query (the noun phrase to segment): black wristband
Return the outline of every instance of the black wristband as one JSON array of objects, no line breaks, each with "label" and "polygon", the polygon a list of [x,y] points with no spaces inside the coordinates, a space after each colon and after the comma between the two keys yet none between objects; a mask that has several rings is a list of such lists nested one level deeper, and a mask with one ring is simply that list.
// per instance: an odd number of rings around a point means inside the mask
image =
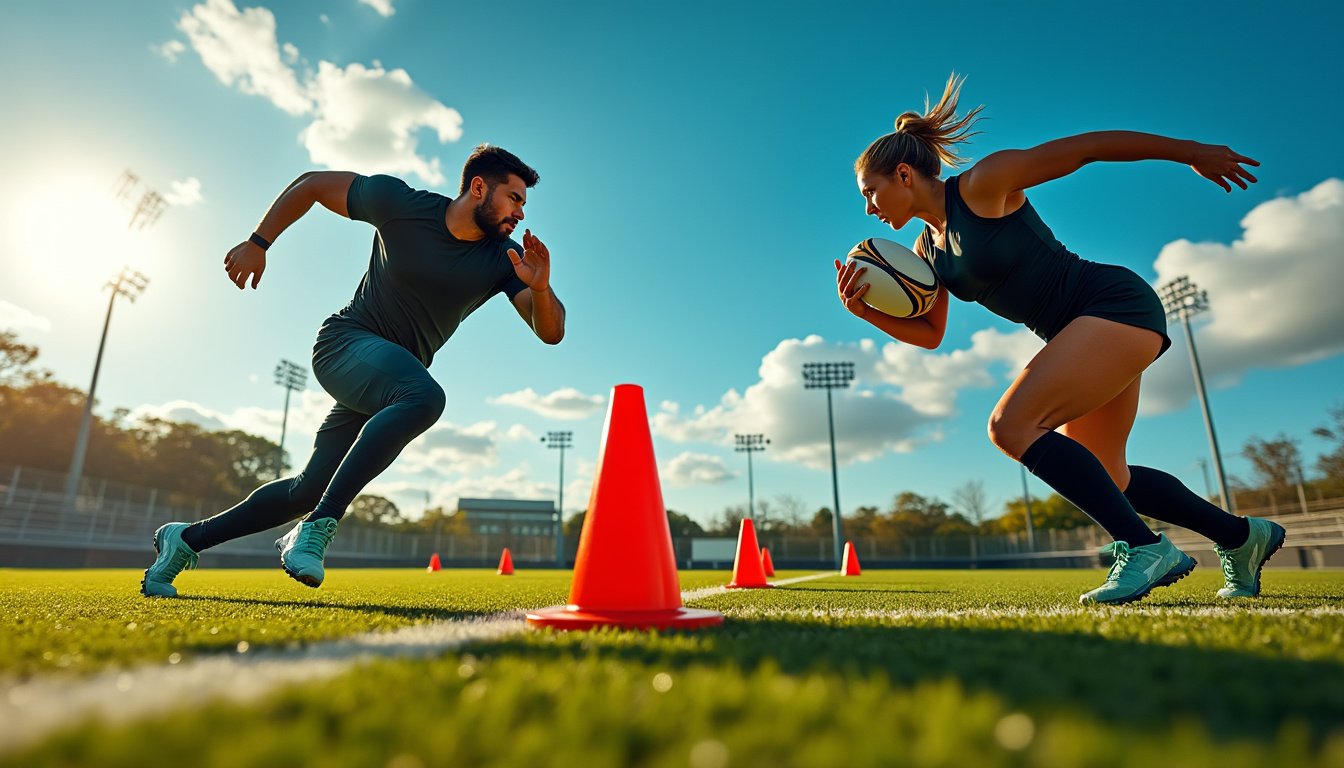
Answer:
[{"label": "black wristband", "polygon": [[271,245],[271,243],[254,231],[249,237],[248,240],[259,247],[264,251],[268,250]]}]

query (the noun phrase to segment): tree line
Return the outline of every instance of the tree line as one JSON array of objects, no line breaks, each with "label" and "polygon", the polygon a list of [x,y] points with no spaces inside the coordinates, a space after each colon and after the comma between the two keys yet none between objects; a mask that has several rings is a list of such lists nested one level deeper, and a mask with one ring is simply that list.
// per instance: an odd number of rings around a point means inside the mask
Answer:
[{"label": "tree line", "polygon": [[[240,499],[259,485],[277,477],[280,457],[276,442],[238,430],[210,430],[194,424],[147,416],[132,417],[128,409],[116,408],[110,417],[93,416],[84,475],[155,488],[170,494],[164,502],[191,506],[201,499],[223,502]],[[67,472],[85,400],[85,391],[57,381],[51,372],[37,366],[38,347],[23,343],[13,331],[0,331],[0,464]],[[1253,435],[1240,450],[1251,468],[1249,477],[1228,477],[1238,509],[1262,507],[1292,512],[1301,499],[1311,500],[1344,496],[1344,406],[1343,402],[1327,410],[1327,422],[1312,431],[1330,448],[1317,458],[1311,477],[1304,466],[1299,441],[1283,433],[1267,439]],[[979,481],[969,481],[952,492],[950,502],[900,491],[885,508],[864,505],[843,515],[846,537],[886,539],[951,535],[1016,533],[1026,530],[1026,503],[1019,497],[992,508]],[[796,537],[830,537],[832,529],[830,508],[808,510],[798,497],[783,495],[758,501],[752,516],[762,534]],[[420,519],[411,520],[389,498],[364,494],[353,503],[349,514],[358,524],[410,531],[467,532],[466,519],[455,510],[432,508]],[[744,505],[726,508],[703,524],[682,513],[667,511],[673,537],[734,536],[747,511]],[[1070,529],[1090,524],[1085,514],[1056,494],[1030,501],[1033,525],[1037,530]],[[579,536],[583,512],[564,521],[566,536]]]}]

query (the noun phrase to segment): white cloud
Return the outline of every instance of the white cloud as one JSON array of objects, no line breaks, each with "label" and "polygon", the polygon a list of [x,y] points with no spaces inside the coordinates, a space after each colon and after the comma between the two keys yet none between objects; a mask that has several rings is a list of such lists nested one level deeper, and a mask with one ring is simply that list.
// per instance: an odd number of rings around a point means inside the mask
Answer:
[{"label": "white cloud", "polygon": [[721,483],[738,476],[728,468],[720,457],[692,452],[683,452],[666,463],[660,473],[665,482],[671,487],[684,487],[694,485]]},{"label": "white cloud", "polygon": [[511,405],[525,409],[547,418],[573,420],[586,418],[602,412],[606,397],[600,395],[586,395],[573,388],[563,388],[546,395],[540,395],[530,388],[488,399],[491,404]]},{"label": "white cloud", "polygon": [[181,181],[174,181],[170,183],[170,191],[165,197],[167,204],[175,206],[190,207],[200,203],[203,199],[201,192],[201,182],[196,177],[190,177]]},{"label": "white cloud", "polygon": [[226,86],[236,86],[244,93],[261,95],[292,116],[310,112],[313,104],[294,72],[282,61],[276,38],[275,16],[266,8],[248,8],[240,12],[230,0],[207,0],[184,13],[178,25],[209,70]]},{"label": "white cloud", "polygon": [[734,433],[763,433],[773,441],[765,456],[767,460],[795,462],[818,470],[830,466],[830,447],[823,391],[804,389],[801,374],[803,362],[853,362],[856,378],[852,388],[833,390],[836,447],[839,460],[846,463],[872,460],[888,452],[909,452],[920,442],[942,439],[936,424],[951,414],[956,393],[962,388],[991,386],[996,381],[987,371],[992,367],[1002,368],[1001,383],[1017,373],[1021,364],[1041,343],[1024,331],[1007,335],[990,329],[974,334],[971,348],[939,355],[892,342],[880,347],[869,339],[855,344],[832,344],[815,335],[802,339],[786,339],[763,358],[759,371],[760,380],[741,393],[730,389],[713,408],[698,406],[684,416],[678,403],[664,402],[652,419],[655,433],[674,442],[705,442],[728,446]]},{"label": "white cloud", "polygon": [[[1230,386],[1251,369],[1295,366],[1339,354],[1344,348],[1344,304],[1337,295],[1344,280],[1344,181],[1333,177],[1296,196],[1282,197],[1257,205],[1242,220],[1243,235],[1231,243],[1176,241],[1163,246],[1155,263],[1159,286],[1183,274],[1209,294],[1209,310],[1191,320],[1201,365],[1210,386]],[[1193,395],[1193,384],[1183,330],[1177,321],[1168,328],[1175,344],[1145,375],[1140,411],[1148,415],[1182,408]]]},{"label": "white cloud", "polygon": [[421,129],[432,129],[441,144],[456,141],[462,136],[462,118],[457,111],[443,105],[416,87],[404,69],[389,70],[376,66],[369,68],[357,63],[342,68],[324,60],[309,87],[316,104],[316,120],[299,134],[313,162],[335,168],[355,168],[366,173],[384,172],[394,174],[414,173],[432,184],[441,184],[445,181],[438,157],[427,160],[418,153],[417,135]]},{"label": "white cloud", "polygon": [[393,5],[393,0],[359,0],[360,3],[373,9],[378,13],[385,18],[392,16],[395,12]]},{"label": "white cloud", "polygon": [[510,441],[517,442],[535,442],[539,440],[538,435],[521,424],[514,424],[509,429],[504,432],[504,438]]},{"label": "white cloud", "polygon": [[[254,406],[238,408],[230,412],[219,411],[189,400],[175,400],[160,404],[143,404],[131,410],[130,418],[153,417],[197,424],[208,430],[239,430],[272,440],[279,440],[284,413],[282,408],[268,409]],[[305,459],[311,449],[313,438],[335,401],[323,392],[304,389],[291,400],[287,421],[284,425],[286,434],[286,449],[292,461],[299,462]]]},{"label": "white cloud", "polygon": [[52,326],[48,318],[38,315],[24,308],[4,300],[0,300],[0,330],[16,330],[31,329],[45,332],[51,330]]},{"label": "white cloud", "polygon": [[151,51],[155,52],[171,63],[175,63],[179,54],[185,51],[186,47],[181,41],[175,40],[170,40],[160,45],[150,47]]},{"label": "white cloud", "polygon": [[231,0],[207,0],[183,14],[178,25],[207,68],[224,84],[266,98],[288,114],[312,116],[312,121],[299,135],[313,162],[330,168],[349,169],[367,173],[415,174],[432,185],[445,183],[439,159],[426,157],[419,150],[419,136],[427,129],[442,144],[458,140],[462,134],[462,116],[419,89],[404,69],[386,70],[377,62],[367,67],[356,62],[344,67],[320,60],[315,76],[308,72],[302,79],[290,65],[300,60],[300,52],[294,45],[277,43],[275,17],[267,8],[238,9]]},{"label": "white cloud", "polygon": [[462,427],[441,420],[409,445],[398,459],[398,465],[402,470],[412,472],[427,472],[439,477],[494,466],[497,462],[497,446],[494,436],[497,432],[497,425],[491,421],[484,421],[468,426]]}]

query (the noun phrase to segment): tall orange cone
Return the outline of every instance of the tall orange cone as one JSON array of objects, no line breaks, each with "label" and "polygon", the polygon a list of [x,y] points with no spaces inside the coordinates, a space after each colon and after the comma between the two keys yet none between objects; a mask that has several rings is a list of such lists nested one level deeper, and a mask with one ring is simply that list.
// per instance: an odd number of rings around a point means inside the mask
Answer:
[{"label": "tall orange cone", "polygon": [[577,630],[603,626],[688,629],[720,624],[724,617],[718,612],[683,607],[670,531],[661,493],[642,387],[624,383],[613,388],[592,491],[581,533],[568,604],[527,613],[526,620],[530,626]]},{"label": "tall orange cone", "polygon": [[771,556],[767,547],[762,547],[761,552],[761,559],[762,569],[766,577],[774,577],[775,573]]},{"label": "tall orange cone", "polygon": [[845,545],[843,561],[844,565],[841,574],[845,576],[857,576],[861,575],[861,571],[856,550],[851,542],[847,541]]},{"label": "tall orange cone", "polygon": [[508,547],[504,547],[502,552],[497,571],[498,575],[513,575],[514,569],[510,551]]},{"label": "tall orange cone", "polygon": [[765,575],[752,519],[744,517],[740,525],[739,538],[732,579],[725,587],[729,588],[767,588],[773,586],[766,582]]},{"label": "tall orange cone", "polygon": [[437,572],[441,570],[441,563],[438,553],[433,553],[430,558],[427,568],[427,572]]}]

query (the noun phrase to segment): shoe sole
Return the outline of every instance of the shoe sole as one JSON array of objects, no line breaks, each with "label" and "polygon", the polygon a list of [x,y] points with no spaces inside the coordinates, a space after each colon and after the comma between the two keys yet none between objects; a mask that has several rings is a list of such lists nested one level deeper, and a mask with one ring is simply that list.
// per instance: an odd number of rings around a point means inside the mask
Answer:
[{"label": "shoe sole", "polygon": [[318,579],[314,577],[301,575],[291,570],[282,560],[282,568],[289,577],[306,586],[313,588],[317,588],[321,586],[322,580]]},{"label": "shoe sole", "polygon": [[[140,583],[140,592],[142,596],[154,598],[157,597],[167,597],[162,595],[152,595],[147,592],[145,588],[145,583],[147,578],[148,568],[142,574],[142,579]],[[156,561],[160,551],[160,542],[159,537],[161,528],[155,530],[152,536],[152,541],[156,555]]]},{"label": "shoe sole", "polygon": [[1192,558],[1185,556],[1190,564],[1182,570],[1178,568],[1168,572],[1165,576],[1140,593],[1122,599],[1107,601],[1092,601],[1097,605],[1121,605],[1136,602],[1150,594],[1153,589],[1172,585],[1191,573],[1197,567],[1197,562]]}]

